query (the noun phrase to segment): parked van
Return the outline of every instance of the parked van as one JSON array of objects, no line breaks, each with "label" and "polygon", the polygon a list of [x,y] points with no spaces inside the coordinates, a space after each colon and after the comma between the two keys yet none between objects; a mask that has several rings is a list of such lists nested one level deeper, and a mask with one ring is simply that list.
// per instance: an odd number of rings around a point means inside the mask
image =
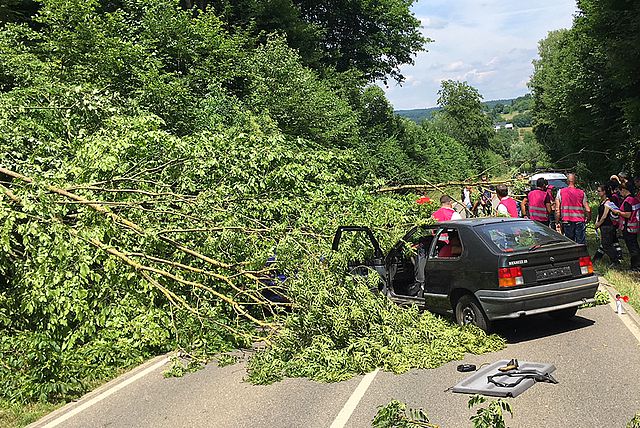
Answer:
[{"label": "parked van", "polygon": [[549,185],[552,185],[556,190],[563,188],[568,187],[567,178],[566,174],[560,173],[553,173],[549,172],[547,173],[538,173],[534,175],[529,178],[529,182],[532,189],[536,189],[536,181],[541,177],[546,179]]}]

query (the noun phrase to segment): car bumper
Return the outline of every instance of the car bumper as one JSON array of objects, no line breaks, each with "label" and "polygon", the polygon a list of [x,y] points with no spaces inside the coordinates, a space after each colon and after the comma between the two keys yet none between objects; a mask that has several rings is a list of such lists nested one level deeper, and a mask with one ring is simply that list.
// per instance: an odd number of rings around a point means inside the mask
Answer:
[{"label": "car bumper", "polygon": [[574,307],[594,301],[594,297],[599,284],[598,277],[594,275],[586,277],[549,284],[512,290],[478,290],[475,295],[481,304],[489,320],[508,319]]}]

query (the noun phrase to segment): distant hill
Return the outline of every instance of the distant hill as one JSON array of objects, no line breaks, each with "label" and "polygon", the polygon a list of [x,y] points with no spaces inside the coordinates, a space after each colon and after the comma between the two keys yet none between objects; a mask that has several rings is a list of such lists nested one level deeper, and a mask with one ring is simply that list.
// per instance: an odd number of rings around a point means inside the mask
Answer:
[{"label": "distant hill", "polygon": [[396,110],[395,113],[400,116],[411,120],[417,123],[419,123],[426,119],[431,119],[434,112],[439,110],[439,107],[434,107],[430,108],[424,109],[400,110]]},{"label": "distant hill", "polygon": [[[439,107],[433,107],[425,109],[397,110],[396,109],[395,113],[400,116],[411,120],[417,123],[419,123],[426,119],[426,120],[431,119],[433,113],[439,110]],[[486,106],[487,110],[492,110],[497,104],[510,105],[515,101],[519,100],[524,97],[517,97],[519,98],[508,99],[492,100],[481,103]]]}]

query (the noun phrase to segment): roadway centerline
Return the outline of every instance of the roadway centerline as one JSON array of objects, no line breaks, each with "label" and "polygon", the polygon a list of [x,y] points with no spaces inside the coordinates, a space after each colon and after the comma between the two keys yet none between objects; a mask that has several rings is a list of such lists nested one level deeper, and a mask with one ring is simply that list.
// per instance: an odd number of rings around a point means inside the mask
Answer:
[{"label": "roadway centerline", "polygon": [[373,372],[367,374],[363,378],[343,407],[329,428],[342,428],[345,426],[353,412],[366,392],[379,370],[377,367]]}]

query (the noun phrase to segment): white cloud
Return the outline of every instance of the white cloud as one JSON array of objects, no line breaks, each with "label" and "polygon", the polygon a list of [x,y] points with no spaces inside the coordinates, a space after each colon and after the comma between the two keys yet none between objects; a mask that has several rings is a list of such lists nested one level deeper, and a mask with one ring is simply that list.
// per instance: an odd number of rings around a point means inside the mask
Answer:
[{"label": "white cloud", "polygon": [[444,68],[445,71],[459,71],[465,68],[465,63],[462,61],[456,61],[449,64],[445,67]]},{"label": "white cloud", "polygon": [[441,29],[445,28],[448,24],[448,22],[443,19],[442,19],[435,17],[423,17],[419,19],[421,23],[421,24],[424,29]]},{"label": "white cloud", "polygon": [[[486,100],[516,97],[528,91],[526,83],[533,71],[532,60],[537,56],[537,44],[549,31],[570,26],[575,9],[575,0],[530,0],[523,9],[521,4],[508,0],[457,0],[453,2],[446,0],[419,0],[414,6],[414,11],[425,27],[424,34],[436,41],[427,45],[428,52],[422,52],[417,55],[414,66],[405,66],[401,70],[412,78],[402,86],[386,91],[396,109],[423,108],[435,105],[441,80],[447,79],[464,80],[477,88]],[[440,21],[448,25],[438,27],[435,23]]]}]

